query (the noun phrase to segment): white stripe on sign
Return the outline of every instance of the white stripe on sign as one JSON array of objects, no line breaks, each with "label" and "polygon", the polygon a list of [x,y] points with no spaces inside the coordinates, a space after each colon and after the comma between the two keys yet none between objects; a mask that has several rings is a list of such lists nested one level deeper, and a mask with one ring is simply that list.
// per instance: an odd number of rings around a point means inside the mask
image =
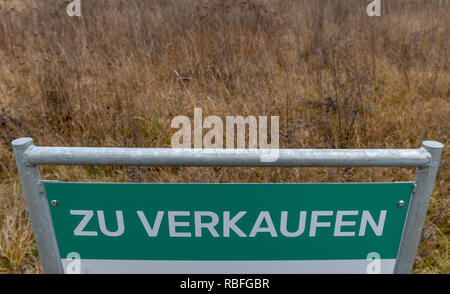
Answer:
[{"label": "white stripe on sign", "polygon": [[[371,273],[392,274],[396,259],[365,260],[318,260],[286,261],[183,261],[141,260],[107,260],[85,259],[78,260],[70,259],[62,259],[62,263],[65,273],[73,272],[73,263],[77,261],[80,268],[79,273],[86,274],[137,274],[141,273],[146,274],[362,274]],[[379,262],[377,265],[373,262]]]}]

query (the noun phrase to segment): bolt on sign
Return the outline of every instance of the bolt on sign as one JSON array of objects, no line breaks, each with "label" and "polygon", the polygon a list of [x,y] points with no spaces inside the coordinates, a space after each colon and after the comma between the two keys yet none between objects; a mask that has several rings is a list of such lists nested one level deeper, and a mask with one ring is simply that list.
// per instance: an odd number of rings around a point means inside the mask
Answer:
[{"label": "bolt on sign", "polygon": [[65,257],[72,252],[80,253],[82,273],[118,273],[124,270],[134,273],[297,273],[365,273],[369,262],[366,258],[369,252],[379,252],[382,273],[392,273],[399,248],[413,183],[333,184],[150,184],[72,183],[43,182],[48,199],[57,200],[58,206],[50,200],[49,205],[62,262],[65,269],[70,262]]},{"label": "bolt on sign", "polygon": [[[260,161],[264,151],[259,149],[201,149],[42,147],[35,146],[29,137],[13,141],[13,148],[27,206],[43,269],[47,273],[211,273],[238,274],[281,273],[409,273],[412,268],[441,156],[443,144],[428,140],[418,149],[278,149],[276,161]],[[154,183],[71,183],[40,180],[38,165],[123,165],[158,166],[222,166],[337,167],[417,167],[416,178],[411,182],[377,183],[289,183],[231,184]]]}]

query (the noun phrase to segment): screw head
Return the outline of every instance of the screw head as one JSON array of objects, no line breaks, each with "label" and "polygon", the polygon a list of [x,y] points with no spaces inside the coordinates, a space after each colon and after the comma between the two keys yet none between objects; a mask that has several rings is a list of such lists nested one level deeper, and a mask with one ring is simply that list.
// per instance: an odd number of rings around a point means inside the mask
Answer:
[{"label": "screw head", "polygon": [[405,201],[401,200],[399,202],[398,200],[397,206],[399,207],[403,207],[405,205]]},{"label": "screw head", "polygon": [[57,200],[51,200],[51,204],[53,207],[57,207],[59,204]]}]

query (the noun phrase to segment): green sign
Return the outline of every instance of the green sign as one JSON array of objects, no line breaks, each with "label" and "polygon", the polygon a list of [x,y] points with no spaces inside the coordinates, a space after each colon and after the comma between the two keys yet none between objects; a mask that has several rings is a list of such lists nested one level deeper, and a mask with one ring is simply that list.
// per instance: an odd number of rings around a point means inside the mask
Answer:
[{"label": "green sign", "polygon": [[[108,260],[120,268],[120,262],[127,262],[130,267],[137,266],[134,272],[147,272],[148,267],[157,265],[168,271],[167,265],[173,264],[175,270],[184,262],[192,266],[204,265],[203,270],[213,264],[226,267],[233,263],[242,266],[249,265],[253,268],[265,269],[276,263],[284,269],[287,262],[294,262],[295,266],[305,265],[322,267],[317,261],[335,262],[338,270],[347,261],[366,261],[368,254],[374,252],[389,263],[388,273],[393,268],[399,247],[413,186],[411,182],[405,183],[279,184],[165,184],[74,183],[44,182],[58,245],[62,261],[72,252],[77,253],[90,270],[95,271],[96,265],[103,264],[98,268],[109,269]],[[158,268],[152,267],[151,272],[158,272]]]}]

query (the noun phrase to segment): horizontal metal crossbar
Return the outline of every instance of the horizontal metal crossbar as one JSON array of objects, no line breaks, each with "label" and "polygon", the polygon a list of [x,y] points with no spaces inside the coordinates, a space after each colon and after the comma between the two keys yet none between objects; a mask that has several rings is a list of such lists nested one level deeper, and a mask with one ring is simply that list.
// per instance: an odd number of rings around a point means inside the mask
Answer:
[{"label": "horizontal metal crossbar", "polygon": [[33,146],[26,151],[25,158],[26,162],[33,165],[100,165],[123,166],[200,166],[209,167],[213,166],[244,167],[266,167],[270,166],[287,167],[425,167],[431,164],[431,154],[422,148],[416,149],[279,149],[275,150],[263,149],[179,149],[147,148],[98,148],[76,147],[37,147]]}]

